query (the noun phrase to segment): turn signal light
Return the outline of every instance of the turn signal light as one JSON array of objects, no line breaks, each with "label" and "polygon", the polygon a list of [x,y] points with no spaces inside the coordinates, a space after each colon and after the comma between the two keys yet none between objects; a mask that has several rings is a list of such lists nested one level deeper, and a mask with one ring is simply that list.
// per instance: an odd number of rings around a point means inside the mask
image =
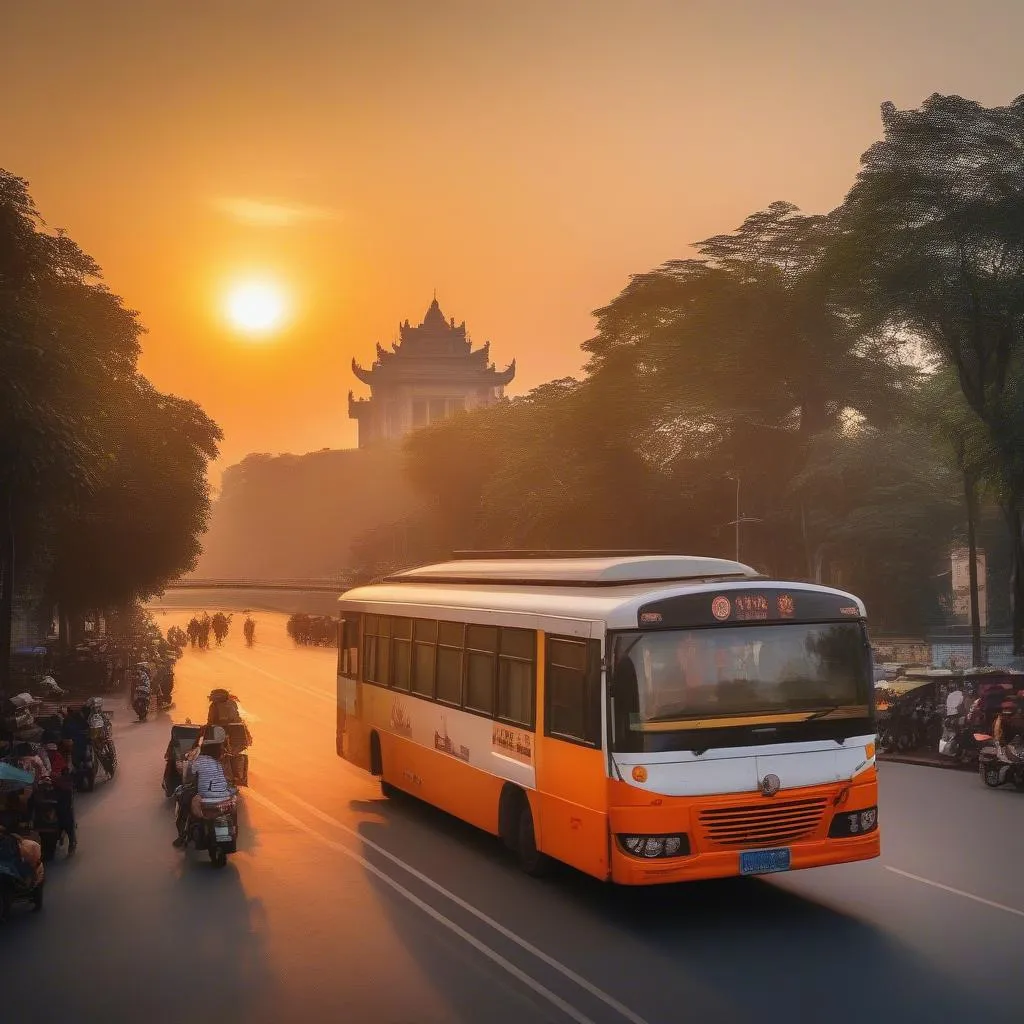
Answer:
[{"label": "turn signal light", "polygon": [[641,765],[633,767],[631,774],[634,781],[641,783],[647,782],[648,774],[647,769]]},{"label": "turn signal light", "polygon": [[874,741],[865,745],[865,756],[867,760],[871,760],[875,757],[876,749]]}]

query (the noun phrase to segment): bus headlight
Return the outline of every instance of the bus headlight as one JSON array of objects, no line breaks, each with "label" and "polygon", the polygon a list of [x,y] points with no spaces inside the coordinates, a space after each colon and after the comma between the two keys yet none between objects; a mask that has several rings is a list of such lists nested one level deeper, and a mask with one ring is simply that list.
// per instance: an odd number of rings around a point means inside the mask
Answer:
[{"label": "bus headlight", "polygon": [[840,812],[834,815],[828,834],[829,838],[847,838],[872,832],[878,827],[877,806],[857,811]]},{"label": "bus headlight", "polygon": [[688,834],[643,835],[639,834],[620,834],[615,837],[623,851],[633,856],[649,859],[659,859],[689,855],[690,851]]}]

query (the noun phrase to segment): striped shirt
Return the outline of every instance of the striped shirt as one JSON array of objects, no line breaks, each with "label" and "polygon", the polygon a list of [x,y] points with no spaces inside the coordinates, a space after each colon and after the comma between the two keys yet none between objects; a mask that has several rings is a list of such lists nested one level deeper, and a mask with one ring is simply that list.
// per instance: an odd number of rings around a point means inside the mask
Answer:
[{"label": "striped shirt", "polygon": [[196,782],[200,799],[204,802],[220,802],[229,798],[232,794],[223,769],[219,761],[207,755],[200,754],[192,764],[192,778]]}]

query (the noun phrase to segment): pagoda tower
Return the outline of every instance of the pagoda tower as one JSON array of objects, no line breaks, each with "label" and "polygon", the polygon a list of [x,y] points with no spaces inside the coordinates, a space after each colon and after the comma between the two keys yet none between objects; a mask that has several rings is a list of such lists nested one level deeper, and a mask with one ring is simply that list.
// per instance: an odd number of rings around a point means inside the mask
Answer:
[{"label": "pagoda tower", "polygon": [[454,319],[446,320],[435,296],[421,324],[413,328],[407,319],[399,328],[399,340],[388,350],[377,344],[376,360],[368,370],[352,360],[352,370],[357,379],[370,386],[370,398],[357,400],[349,391],[349,416],[358,421],[358,443],[360,448],[401,437],[417,429],[446,418],[457,412],[491,404],[503,397],[504,389],[515,377],[515,359],[505,370],[498,370],[489,359],[489,341],[475,351],[467,335],[465,321],[456,327]]}]

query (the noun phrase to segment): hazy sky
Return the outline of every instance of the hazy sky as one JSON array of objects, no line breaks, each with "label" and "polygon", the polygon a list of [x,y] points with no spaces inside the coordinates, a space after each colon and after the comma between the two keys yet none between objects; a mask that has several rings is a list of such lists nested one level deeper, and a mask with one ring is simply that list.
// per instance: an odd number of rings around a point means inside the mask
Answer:
[{"label": "hazy sky", "polygon": [[[880,135],[879,105],[915,106],[933,92],[954,92],[999,105],[1024,92],[1024,1],[726,0],[513,0],[409,2],[325,0],[0,0],[0,165],[27,178],[47,223],[67,229],[104,267],[106,279],[149,327],[142,366],[159,387],[197,399],[225,430],[224,465],[251,451],[301,451],[355,445],[356,427],[347,412],[351,357],[370,363],[376,342],[391,343],[400,320],[420,321],[436,286],[444,313],[466,320],[475,343],[491,339],[495,361],[519,360],[514,393],[580,369],[579,344],[592,333],[591,311],[613,298],[633,274],[687,253],[689,242],[735,227],[746,214],[780,198],[817,212],[840,202],[868,145]],[[276,274],[298,303],[293,324],[272,343],[248,344],[222,322],[222,296],[228,281],[251,272]]]}]

